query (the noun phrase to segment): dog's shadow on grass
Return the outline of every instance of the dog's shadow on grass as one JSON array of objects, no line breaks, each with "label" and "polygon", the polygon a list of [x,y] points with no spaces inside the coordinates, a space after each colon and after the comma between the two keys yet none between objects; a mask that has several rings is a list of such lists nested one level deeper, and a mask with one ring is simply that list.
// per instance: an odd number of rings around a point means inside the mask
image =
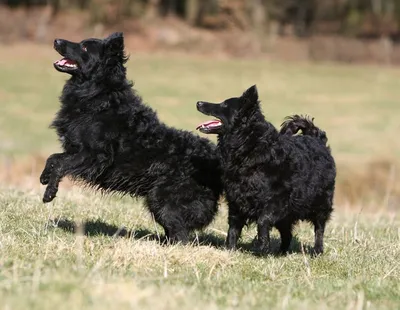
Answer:
[{"label": "dog's shadow on grass", "polygon": [[67,219],[61,218],[57,218],[49,221],[49,226],[56,228],[59,228],[67,232],[74,234],[82,234],[89,237],[100,236],[120,237],[127,238],[132,238],[137,240],[141,239],[152,240],[157,240],[161,242],[165,242],[166,240],[165,236],[155,234],[147,229],[143,229],[129,230],[124,227],[120,227],[106,223],[100,220],[88,220],[84,222],[80,223]]},{"label": "dog's shadow on grass", "polygon": [[[254,247],[254,240],[248,243],[238,242],[238,251],[251,254],[257,257],[264,257],[268,255],[271,255],[276,257],[280,257],[286,255],[279,252],[280,242],[280,238],[275,238],[271,235],[271,241],[270,245],[271,251],[268,253],[260,254]],[[211,233],[202,233],[198,239],[200,244],[205,245],[212,246],[219,249],[226,249],[225,242],[225,238],[221,238],[221,237]],[[293,236],[289,250],[286,254],[302,253],[308,255],[312,255],[314,254],[312,246],[302,244],[296,236]]]},{"label": "dog's shadow on grass", "polygon": [[249,253],[257,257],[261,257],[270,256],[280,257],[284,256],[288,254],[299,253],[312,254],[312,247],[307,245],[302,245],[295,235],[291,242],[290,248],[286,254],[282,254],[279,250],[281,241],[280,242],[280,238],[275,238],[274,236],[270,236],[270,251],[266,253],[261,253],[255,249],[254,245],[256,240],[254,238],[252,242],[247,243],[239,242],[238,246],[238,250],[245,253]]},{"label": "dog's shadow on grass", "polygon": [[[72,234],[82,234],[89,237],[100,236],[104,236],[130,238],[137,240],[157,241],[163,245],[169,245],[168,241],[163,232],[159,234],[146,229],[141,228],[133,230],[129,230],[124,227],[119,227],[115,225],[109,224],[101,220],[88,220],[82,223],[78,223],[69,219],[61,218],[57,218],[49,221],[48,226],[61,229]],[[210,246],[220,249],[226,249],[225,244],[225,238],[215,234],[207,232],[202,232],[192,239],[192,244]],[[299,253],[311,254],[313,249],[310,245],[303,246],[299,240],[295,237],[293,237],[288,254]],[[255,256],[260,257],[264,256],[255,251],[252,242],[248,243],[239,243],[238,248],[239,251],[255,255]],[[271,237],[271,252],[267,255],[280,256],[282,255],[278,253],[280,243],[280,239]]]},{"label": "dog's shadow on grass", "polygon": [[[88,220],[80,223],[64,218],[56,218],[49,221],[48,226],[61,229],[72,234],[80,234],[91,237],[98,236],[107,236],[114,237],[131,238],[137,240],[147,240],[149,241],[154,240],[163,245],[167,245],[168,241],[161,228],[160,233],[156,233],[147,229],[143,229],[141,228],[133,230],[129,230],[124,227],[119,227],[115,225],[109,224],[101,220]],[[213,234],[201,233],[191,240],[192,244],[209,245],[218,248],[223,248],[224,246],[225,240]]]},{"label": "dog's shadow on grass", "polygon": [[[88,220],[80,223],[64,218],[56,218],[49,221],[48,226],[61,229],[72,234],[82,234],[89,237],[100,236],[120,237],[125,238],[131,238],[137,240],[154,240],[163,245],[167,245],[168,241],[163,231],[156,233],[147,229],[143,229],[141,228],[133,230],[129,230],[124,227],[119,227],[115,225],[109,224],[101,220]],[[191,239],[191,243],[197,245],[206,245],[218,248],[224,248],[226,240],[214,234],[208,233],[202,233]]]}]

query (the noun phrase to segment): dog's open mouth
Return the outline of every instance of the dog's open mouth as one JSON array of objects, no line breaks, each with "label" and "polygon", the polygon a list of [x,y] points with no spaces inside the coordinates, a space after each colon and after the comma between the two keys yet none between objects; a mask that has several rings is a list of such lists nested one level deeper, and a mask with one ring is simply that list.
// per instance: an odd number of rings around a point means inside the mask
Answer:
[{"label": "dog's open mouth", "polygon": [[219,130],[222,126],[222,122],[219,120],[215,119],[215,120],[208,121],[200,124],[200,125],[197,126],[196,130],[198,130],[203,133],[207,134],[218,133]]},{"label": "dog's open mouth", "polygon": [[74,61],[70,59],[66,58],[62,58],[62,59],[55,62],[54,63],[55,68],[61,71],[67,71],[76,70],[78,67],[77,63]]}]

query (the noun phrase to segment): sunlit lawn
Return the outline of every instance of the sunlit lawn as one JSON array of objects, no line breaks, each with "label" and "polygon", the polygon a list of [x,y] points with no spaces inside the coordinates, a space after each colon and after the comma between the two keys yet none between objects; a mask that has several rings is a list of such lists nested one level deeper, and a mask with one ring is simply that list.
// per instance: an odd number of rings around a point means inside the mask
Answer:
[{"label": "sunlit lawn", "polygon": [[[219,215],[211,226],[193,238],[193,245],[161,246],[158,241],[163,233],[140,202],[116,196],[104,197],[97,193],[80,190],[78,186],[71,190],[62,188],[54,202],[43,206],[41,199],[42,189],[35,178],[33,189],[17,188],[7,183],[0,184],[0,309],[205,309],[400,309],[400,221],[395,212],[377,211],[371,214],[357,206],[361,213],[338,207],[326,230],[325,255],[312,260],[308,252],[313,243],[313,231],[307,223],[298,226],[290,254],[285,257],[256,257],[248,250],[255,233],[253,225],[244,231],[241,251],[229,252],[223,248],[227,225],[226,205],[221,205]],[[278,126],[287,114],[304,113],[314,116],[316,124],[326,131],[339,167],[357,165],[370,159],[388,158],[395,162],[400,154],[399,124],[400,118],[400,70],[387,68],[279,63],[257,60],[216,60],[179,56],[136,55],[134,51],[129,51],[132,56],[128,63],[130,79],[135,80],[135,87],[149,105],[158,111],[159,117],[169,125],[194,131],[197,124],[206,118],[195,110],[197,100],[220,101],[228,97],[240,95],[247,87],[257,83],[266,117]],[[0,154],[4,160],[12,156],[18,163],[33,154],[48,155],[59,148],[55,134],[48,127],[59,106],[58,97],[67,76],[55,71],[51,64],[58,56],[50,46],[19,45],[0,48]],[[86,235],[82,235],[83,229],[72,228],[86,222]],[[278,246],[277,235],[274,230],[274,250]]]}]

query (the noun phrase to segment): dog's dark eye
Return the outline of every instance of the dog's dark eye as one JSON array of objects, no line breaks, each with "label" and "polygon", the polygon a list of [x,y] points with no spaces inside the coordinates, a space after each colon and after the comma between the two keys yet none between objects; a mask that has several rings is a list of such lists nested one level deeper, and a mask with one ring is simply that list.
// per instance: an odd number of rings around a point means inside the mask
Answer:
[{"label": "dog's dark eye", "polygon": [[86,52],[87,52],[87,50],[86,46],[82,45],[82,50]]}]

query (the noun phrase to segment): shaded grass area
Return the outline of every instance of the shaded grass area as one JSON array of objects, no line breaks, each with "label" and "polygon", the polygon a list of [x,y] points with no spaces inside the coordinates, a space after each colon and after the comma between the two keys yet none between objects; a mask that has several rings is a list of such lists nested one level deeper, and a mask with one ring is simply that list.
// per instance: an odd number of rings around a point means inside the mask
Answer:
[{"label": "shaded grass area", "polygon": [[[167,246],[160,244],[159,239],[163,237],[160,227],[156,226],[140,202],[129,198],[105,197],[77,190],[62,194],[55,202],[47,206],[42,205],[39,194],[4,189],[0,195],[0,299],[5,309],[80,309],[138,308],[143,309],[306,309],[349,308],[396,309],[400,304],[400,265],[400,244],[399,217],[389,214],[337,213],[327,227],[325,245],[327,250],[323,256],[311,260],[308,250],[313,243],[313,230],[308,224],[301,224],[296,229],[297,241],[291,244],[292,253],[285,257],[256,257],[247,249],[256,233],[253,225],[244,231],[241,251],[231,252],[222,248],[226,230],[226,207],[222,206],[219,215],[213,224],[203,232],[193,236],[193,244],[188,246],[175,245]],[[278,234],[274,231],[274,250],[278,249]],[[79,223],[86,223],[86,229],[80,229]]]}]

